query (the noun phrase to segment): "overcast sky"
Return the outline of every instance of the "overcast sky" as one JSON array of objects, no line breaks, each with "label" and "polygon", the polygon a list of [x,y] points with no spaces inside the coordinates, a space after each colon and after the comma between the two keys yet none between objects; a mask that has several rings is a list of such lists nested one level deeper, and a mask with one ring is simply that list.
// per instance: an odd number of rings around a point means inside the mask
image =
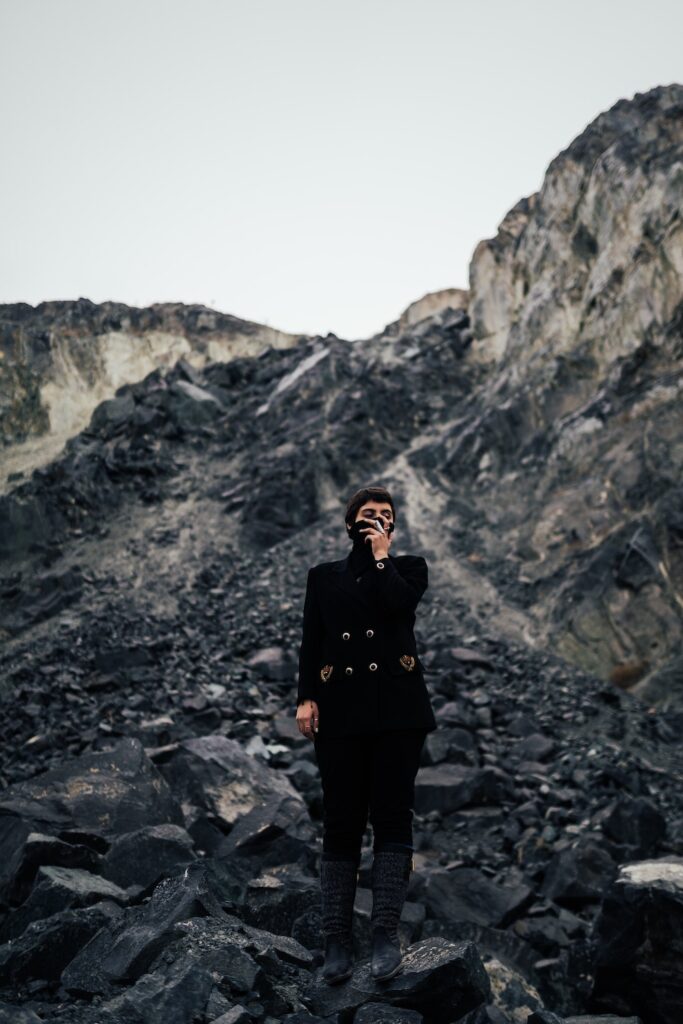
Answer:
[{"label": "overcast sky", "polygon": [[291,332],[365,338],[399,316],[404,307],[430,290],[467,286],[469,260],[478,239],[492,236],[509,207],[540,187],[546,166],[595,116],[621,99],[683,78],[683,4],[678,0],[467,0],[0,0],[0,302],[87,298],[145,305],[158,301],[198,303]]}]

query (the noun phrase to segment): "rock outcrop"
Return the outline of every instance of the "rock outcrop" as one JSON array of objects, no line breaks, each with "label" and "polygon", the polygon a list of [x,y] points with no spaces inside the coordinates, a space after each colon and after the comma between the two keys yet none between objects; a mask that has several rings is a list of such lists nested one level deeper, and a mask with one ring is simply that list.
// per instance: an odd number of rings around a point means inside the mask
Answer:
[{"label": "rock outcrop", "polygon": [[0,488],[5,488],[8,474],[30,471],[58,454],[67,439],[84,428],[97,405],[113,397],[118,387],[136,382],[157,368],[172,366],[180,357],[199,369],[212,361],[259,355],[268,348],[291,347],[300,337],[202,306],[179,303],[158,303],[144,309],[115,302],[95,304],[84,298],[73,300],[42,302],[35,307],[22,303],[0,305],[0,452],[4,447]]}]

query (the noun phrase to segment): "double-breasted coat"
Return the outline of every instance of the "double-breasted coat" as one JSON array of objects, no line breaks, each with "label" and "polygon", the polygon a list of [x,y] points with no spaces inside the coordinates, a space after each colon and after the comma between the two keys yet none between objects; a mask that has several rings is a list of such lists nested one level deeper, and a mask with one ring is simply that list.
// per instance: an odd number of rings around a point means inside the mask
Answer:
[{"label": "double-breasted coat", "polygon": [[424,677],[424,667],[417,651],[414,629],[416,607],[428,585],[428,568],[424,557],[412,555],[388,555],[380,559],[369,558],[361,568],[354,568],[350,554],[342,559],[318,564],[308,570],[299,656],[298,703],[305,699],[316,700],[319,710],[319,736],[347,736],[396,729],[436,730],[436,723]]}]

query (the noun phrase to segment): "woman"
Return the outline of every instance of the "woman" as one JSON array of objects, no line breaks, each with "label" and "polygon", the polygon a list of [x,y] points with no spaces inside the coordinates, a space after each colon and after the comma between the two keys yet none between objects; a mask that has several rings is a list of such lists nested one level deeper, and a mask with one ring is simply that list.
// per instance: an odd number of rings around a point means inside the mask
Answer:
[{"label": "woman", "polygon": [[330,984],[346,979],[352,972],[352,918],[362,840],[369,815],[373,830],[372,976],[384,981],[398,972],[402,960],[397,931],[412,865],[412,810],[415,778],[426,733],[437,728],[413,634],[416,608],[428,584],[428,568],[423,556],[389,554],[395,523],[395,505],[388,491],[380,486],[359,489],[348,501],[345,517],[347,533],[353,543],[347,558],[318,564],[309,570],[304,604],[296,718],[301,733],[313,740],[323,788],[323,846],[320,871],[325,955],[323,978]]}]

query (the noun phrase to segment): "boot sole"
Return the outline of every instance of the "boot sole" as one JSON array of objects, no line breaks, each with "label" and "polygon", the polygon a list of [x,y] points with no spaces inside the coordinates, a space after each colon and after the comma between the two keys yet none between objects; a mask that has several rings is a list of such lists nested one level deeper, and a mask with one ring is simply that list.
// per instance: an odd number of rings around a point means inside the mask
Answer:
[{"label": "boot sole", "polygon": [[323,980],[329,985],[334,985],[339,983],[350,978],[353,972],[353,968],[350,968],[347,973],[346,973],[328,978],[323,975]]},{"label": "boot sole", "polygon": [[396,966],[396,967],[389,972],[381,975],[372,975],[374,981],[383,981],[388,980],[394,977],[402,969],[403,963],[401,960]]}]

